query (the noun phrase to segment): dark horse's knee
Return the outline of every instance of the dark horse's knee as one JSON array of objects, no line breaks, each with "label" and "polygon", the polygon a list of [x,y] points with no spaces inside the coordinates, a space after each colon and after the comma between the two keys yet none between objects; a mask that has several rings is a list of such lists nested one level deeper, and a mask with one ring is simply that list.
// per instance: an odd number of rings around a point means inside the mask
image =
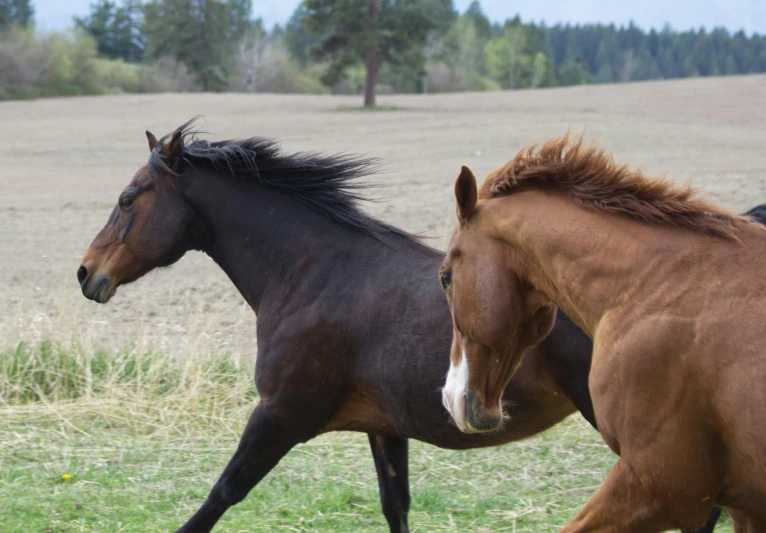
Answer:
[{"label": "dark horse's knee", "polygon": [[221,507],[225,509],[242,501],[248,493],[278,462],[293,446],[314,436],[316,428],[302,420],[297,411],[294,417],[290,409],[286,409],[278,402],[262,402],[252,413],[245,428],[236,452],[209,494],[208,503],[213,508]]}]

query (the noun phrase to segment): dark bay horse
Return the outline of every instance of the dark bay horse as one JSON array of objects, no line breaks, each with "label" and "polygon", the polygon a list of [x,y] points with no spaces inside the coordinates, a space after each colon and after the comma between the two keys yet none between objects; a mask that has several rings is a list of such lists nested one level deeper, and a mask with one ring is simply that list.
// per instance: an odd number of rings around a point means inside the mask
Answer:
[{"label": "dark bay horse", "polygon": [[405,532],[410,501],[408,481],[408,437],[453,450],[495,445],[529,437],[559,422],[577,409],[595,426],[587,384],[592,343],[563,313],[549,338],[531,351],[505,392],[510,419],[500,432],[468,436],[457,429],[442,406],[440,390],[449,365],[445,358],[450,349],[451,319],[442,291],[433,275],[444,255],[423,245],[405,233],[365,215],[355,207],[359,178],[369,170],[369,162],[352,158],[282,154],[271,141],[257,139],[219,142],[190,141],[188,126],[159,142],[149,133],[150,159],[121,194],[111,217],[85,254],[78,275],[84,296],[104,304],[119,286],[135,280],[155,267],[170,265],[191,249],[205,251],[220,265],[258,315],[256,381],[261,400],[251,416],[237,451],[201,508],[180,531],[209,531],[227,508],[243,499],[292,447],[327,431],[346,430],[367,432],[377,472],[383,511],[392,532]]},{"label": "dark bay horse", "polygon": [[[459,222],[439,274],[451,308],[454,327],[451,366],[444,391],[445,403],[460,427],[469,431],[488,430],[501,424],[501,397],[527,348],[552,330],[558,306],[594,340],[589,389],[601,436],[619,458],[606,479],[580,513],[562,532],[657,532],[675,528],[693,529],[704,524],[714,504],[727,507],[736,532],[766,532],[766,352],[766,272],[766,230],[752,218],[736,216],[698,197],[691,186],[680,187],[667,180],[649,178],[635,169],[615,163],[608,153],[565,136],[521,150],[515,158],[489,175],[479,191],[474,175],[464,166],[455,186]],[[763,210],[750,211],[757,218]]]}]

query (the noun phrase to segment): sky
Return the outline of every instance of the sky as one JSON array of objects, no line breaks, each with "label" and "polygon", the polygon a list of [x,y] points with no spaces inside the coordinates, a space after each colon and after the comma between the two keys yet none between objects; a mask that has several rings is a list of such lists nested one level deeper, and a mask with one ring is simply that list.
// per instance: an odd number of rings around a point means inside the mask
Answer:
[{"label": "sky", "polygon": [[[766,34],[766,0],[643,0],[639,1],[613,0],[480,0],[484,11],[491,20],[502,21],[519,13],[523,21],[544,21],[548,24],[563,22],[581,23],[594,22],[626,24],[631,20],[644,29],[660,28],[667,22],[675,29],[682,30],[691,28],[723,26],[733,32],[742,29],[749,33]],[[88,14],[88,6],[94,0],[34,0],[38,27],[47,30],[64,29],[70,26],[73,15],[82,16]],[[276,23],[284,24],[301,0],[253,0],[255,17],[262,17],[268,28]],[[455,0],[456,7],[462,11],[470,4],[471,0]]]}]

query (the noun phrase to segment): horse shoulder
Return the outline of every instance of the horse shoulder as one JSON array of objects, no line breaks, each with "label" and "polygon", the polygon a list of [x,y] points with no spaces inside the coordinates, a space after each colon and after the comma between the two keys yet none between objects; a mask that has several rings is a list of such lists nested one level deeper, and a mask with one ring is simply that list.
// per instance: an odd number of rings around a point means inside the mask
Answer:
[{"label": "horse shoulder", "polygon": [[658,433],[674,425],[686,396],[699,385],[694,368],[688,364],[691,358],[688,347],[695,337],[696,323],[693,318],[683,318],[661,313],[638,315],[632,313],[627,316],[608,316],[596,331],[591,374],[589,378],[589,385],[599,428],[612,449],[619,454],[619,441],[629,436],[633,443],[650,443]]}]

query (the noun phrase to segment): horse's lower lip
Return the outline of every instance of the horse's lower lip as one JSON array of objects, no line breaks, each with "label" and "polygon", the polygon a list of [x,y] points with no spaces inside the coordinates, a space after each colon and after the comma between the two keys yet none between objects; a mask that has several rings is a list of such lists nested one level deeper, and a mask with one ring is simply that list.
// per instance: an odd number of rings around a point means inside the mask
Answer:
[{"label": "horse's lower lip", "polygon": [[458,428],[464,433],[469,434],[476,434],[483,433],[486,431],[481,431],[476,429],[468,422],[467,419],[462,422],[464,423]]},{"label": "horse's lower lip", "polygon": [[[465,418],[464,423],[468,430],[462,430],[468,433],[481,433],[494,431],[498,429],[502,422],[502,417],[492,410],[487,409],[481,402],[477,401],[476,393],[469,389],[466,394],[466,399],[464,403],[465,409]],[[498,412],[502,412],[501,404],[498,404]]]},{"label": "horse's lower lip", "polygon": [[82,291],[84,296],[89,299],[102,304],[108,302],[114,291],[110,290],[110,280],[108,276],[105,276],[100,279],[87,282],[83,287]]},{"label": "horse's lower lip", "polygon": [[94,300],[99,303],[103,304],[107,303],[113,294],[110,290],[110,286],[109,279],[105,278],[100,284],[94,296]]}]

